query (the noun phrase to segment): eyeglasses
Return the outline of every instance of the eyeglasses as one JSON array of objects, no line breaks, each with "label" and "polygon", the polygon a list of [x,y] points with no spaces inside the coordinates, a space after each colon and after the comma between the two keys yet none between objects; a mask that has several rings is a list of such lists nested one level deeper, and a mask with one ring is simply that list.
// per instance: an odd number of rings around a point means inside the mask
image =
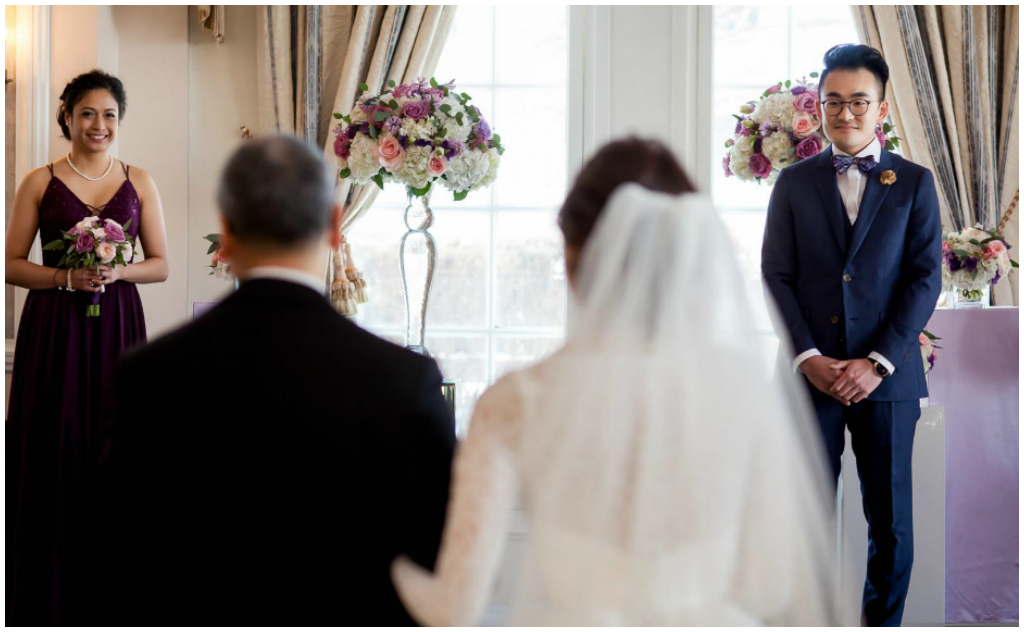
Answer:
[{"label": "eyeglasses", "polygon": [[844,107],[849,106],[850,112],[855,116],[861,116],[867,113],[871,101],[860,99],[849,101],[829,100],[823,101],[823,105],[825,113],[831,116],[836,116],[840,115]]}]

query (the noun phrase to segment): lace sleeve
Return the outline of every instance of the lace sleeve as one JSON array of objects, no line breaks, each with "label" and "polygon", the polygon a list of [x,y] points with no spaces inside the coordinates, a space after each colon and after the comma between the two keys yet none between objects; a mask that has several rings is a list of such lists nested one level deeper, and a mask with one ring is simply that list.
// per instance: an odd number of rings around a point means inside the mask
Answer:
[{"label": "lace sleeve", "polygon": [[467,626],[476,624],[489,599],[505,543],[507,527],[516,498],[518,482],[514,461],[514,447],[520,423],[521,398],[509,379],[505,379],[486,392],[478,402],[467,437],[457,449],[453,467],[453,487],[435,573],[429,572],[402,555],[392,565],[392,576],[397,592],[411,615],[422,624],[437,626]]}]

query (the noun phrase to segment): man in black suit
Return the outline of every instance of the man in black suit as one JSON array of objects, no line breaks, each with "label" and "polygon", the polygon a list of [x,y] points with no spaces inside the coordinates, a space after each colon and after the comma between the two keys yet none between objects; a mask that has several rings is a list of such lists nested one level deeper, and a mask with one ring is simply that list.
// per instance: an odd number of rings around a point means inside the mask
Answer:
[{"label": "man in black suit", "polygon": [[246,142],[230,159],[222,175],[218,197],[223,229],[222,247],[241,283],[240,289],[204,316],[124,358],[118,376],[118,415],[99,499],[96,573],[88,624],[98,625],[415,625],[397,598],[388,573],[392,560],[402,552],[432,567],[439,545],[447,502],[455,429],[441,393],[441,378],[436,363],[369,334],[334,311],[324,296],[324,269],[329,247],[338,245],[341,213],[332,200],[333,178],[315,151],[295,138],[280,136]]}]

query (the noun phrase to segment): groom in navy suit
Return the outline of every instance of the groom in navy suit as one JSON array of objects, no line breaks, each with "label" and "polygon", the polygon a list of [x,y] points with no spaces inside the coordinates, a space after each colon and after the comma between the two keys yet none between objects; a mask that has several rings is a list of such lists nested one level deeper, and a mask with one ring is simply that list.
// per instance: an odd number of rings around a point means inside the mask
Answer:
[{"label": "groom in navy suit", "polygon": [[838,479],[845,440],[844,427],[850,430],[869,528],[868,566],[862,605],[862,620],[869,625],[900,625],[913,562],[911,459],[916,424],[920,414],[919,398],[928,396],[917,338],[933,313],[940,290],[941,225],[938,201],[931,172],[881,148],[875,129],[889,114],[885,95],[889,69],[878,50],[862,45],[840,45],[826,52],[820,81],[818,115],[831,146],[816,156],[783,169],[772,191],[763,244],[762,271],[764,282],[776,301],[796,355],[792,367],[805,375],[812,395],[835,485]]}]

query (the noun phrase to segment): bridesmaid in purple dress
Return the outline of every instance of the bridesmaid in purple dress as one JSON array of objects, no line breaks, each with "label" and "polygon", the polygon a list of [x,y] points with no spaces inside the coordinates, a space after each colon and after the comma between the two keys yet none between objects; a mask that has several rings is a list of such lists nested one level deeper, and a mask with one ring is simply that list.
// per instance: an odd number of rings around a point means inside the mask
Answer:
[{"label": "bridesmaid in purple dress", "polygon": [[[76,591],[71,587],[88,580],[88,570],[76,562],[89,545],[78,536],[86,532],[87,495],[103,445],[104,423],[112,414],[114,368],[123,351],[146,340],[143,307],[135,284],[161,282],[168,278],[167,248],[161,204],[157,189],[149,173],[116,160],[109,152],[125,112],[125,91],[119,79],[97,70],[72,79],[63,92],[56,119],[72,147],[66,157],[29,172],[17,190],[6,237],[6,283],[29,289],[18,330],[6,427],[7,488],[6,557],[6,624],[11,625],[57,625],[70,610]],[[69,270],[57,268],[60,251],[43,252],[43,266],[27,261],[30,247],[37,234],[45,245],[90,215],[124,224],[132,220],[125,234],[137,250],[140,241],[146,260],[137,255],[125,266]],[[86,317],[86,304],[100,290],[100,317]]]}]

